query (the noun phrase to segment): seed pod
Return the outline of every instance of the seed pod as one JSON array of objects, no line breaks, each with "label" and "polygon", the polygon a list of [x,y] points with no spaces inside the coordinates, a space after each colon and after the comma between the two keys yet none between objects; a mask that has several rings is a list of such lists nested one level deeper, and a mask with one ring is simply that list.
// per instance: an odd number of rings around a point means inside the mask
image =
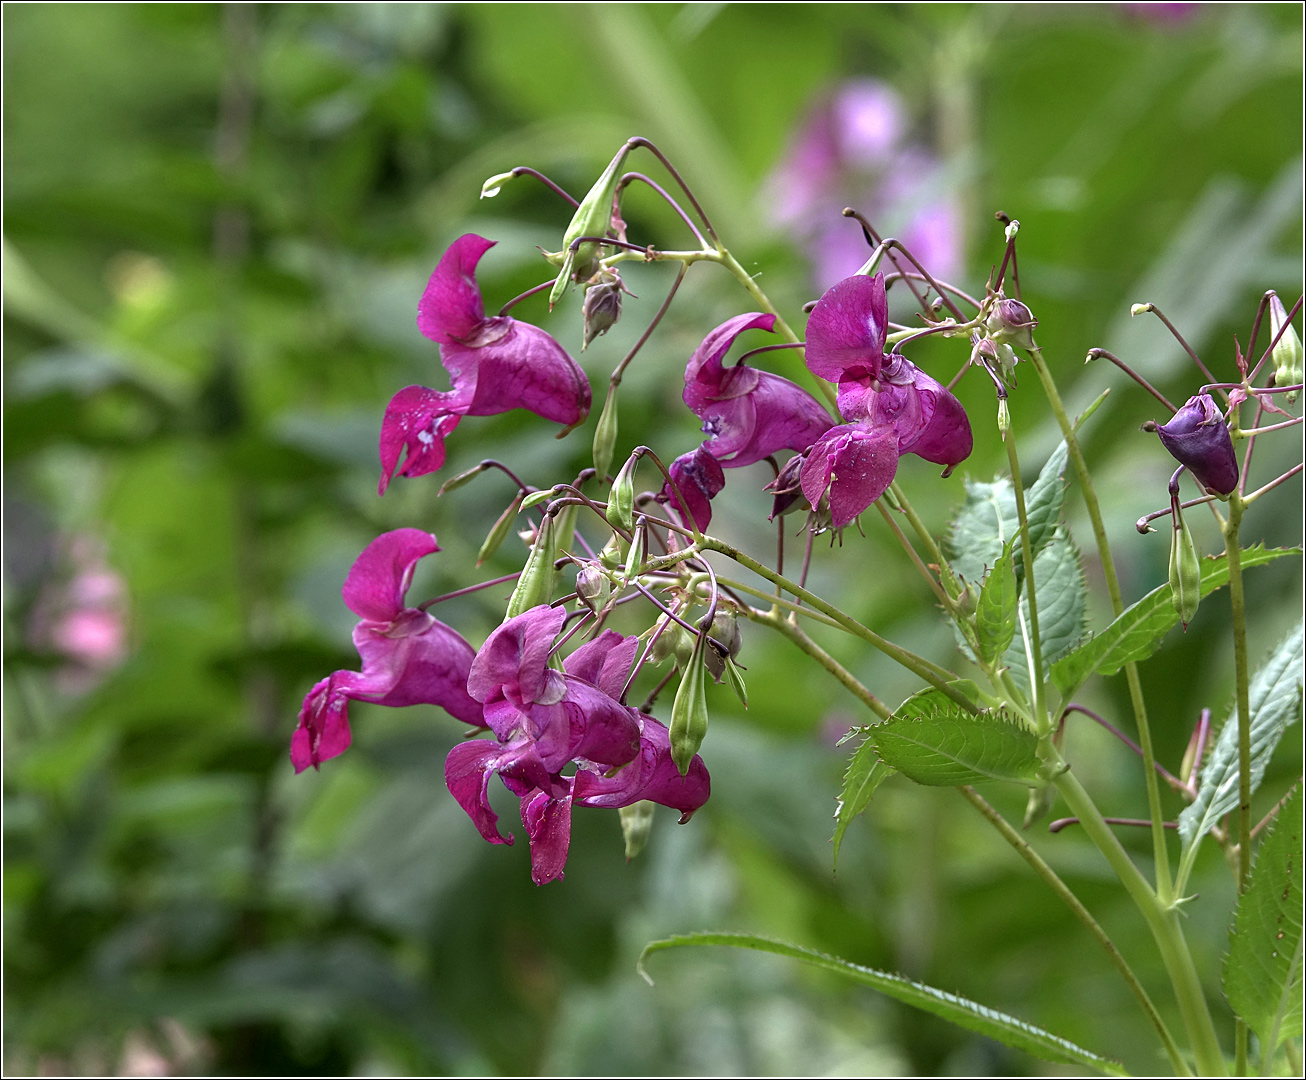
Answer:
[{"label": "seed pod", "polygon": [[1173,605],[1181,620],[1185,630],[1199,607],[1201,577],[1200,564],[1191,534],[1181,513],[1176,506],[1169,569],[1169,580]]},{"label": "seed pod", "polygon": [[551,602],[555,572],[553,565],[556,549],[556,524],[552,516],[546,513],[517,584],[508,603],[505,620],[515,617],[532,608]]},{"label": "seed pod", "polygon": [[619,808],[619,812],[625,846],[625,855],[628,862],[643,850],[649,838],[654,818],[655,803],[647,800],[641,800],[629,805]]},{"label": "seed pod", "polygon": [[571,278],[583,279],[594,275],[599,246],[596,242],[582,243],[574,253],[570,245],[582,236],[605,236],[611,224],[615,190],[622,166],[632,147],[627,142],[620,149],[579,205],[563,237],[563,244],[561,270],[549,296],[550,309],[554,306],[564,293]]},{"label": "seed pod", "polygon": [[708,714],[706,702],[706,671],[703,661],[704,639],[700,634],[696,639],[689,662],[683,671],[673,706],[669,734],[672,759],[681,775],[686,775],[693,758],[702,744],[708,728]]},{"label": "seed pod", "polygon": [[658,625],[664,627],[653,642],[651,655],[654,662],[659,663],[674,657],[677,663],[682,669],[686,667],[692,654],[693,640],[688,632],[677,622],[664,615],[659,620]]},{"label": "seed pod", "polygon": [[618,411],[617,398],[618,388],[616,384],[610,383],[605,402],[596,427],[593,444],[593,462],[595,471],[600,482],[607,477],[613,458],[618,431]]},{"label": "seed pod", "polygon": [[[1293,325],[1289,323],[1271,352],[1276,367],[1275,386],[1289,386],[1303,383],[1303,345]],[[1272,295],[1270,302],[1271,330],[1272,335],[1277,335],[1287,322],[1286,310],[1277,295]],[[1298,391],[1291,391],[1284,396],[1287,403],[1292,404],[1297,400]]]},{"label": "seed pod", "polygon": [[647,528],[644,524],[644,520],[641,516],[641,525],[636,528],[633,541],[627,554],[623,578],[628,583],[640,574],[646,556],[647,540]]},{"label": "seed pod", "polygon": [[478,553],[476,565],[480,566],[495,554],[510,531],[521,508],[523,497],[520,491],[514,498],[496,521],[489,532]]},{"label": "seed pod", "polygon": [[634,475],[639,459],[633,454],[623,465],[614,480],[609,496],[606,514],[608,522],[615,528],[631,531],[634,527],[633,507],[634,503]]}]

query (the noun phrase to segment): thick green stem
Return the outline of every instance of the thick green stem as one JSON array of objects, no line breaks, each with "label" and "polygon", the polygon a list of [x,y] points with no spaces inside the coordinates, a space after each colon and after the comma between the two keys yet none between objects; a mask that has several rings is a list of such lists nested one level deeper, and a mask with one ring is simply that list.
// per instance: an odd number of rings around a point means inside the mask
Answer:
[{"label": "thick green stem", "polygon": [[814,659],[879,717],[885,721],[892,716],[892,709],[877,697],[836,660],[815,642],[794,622],[777,611],[767,612],[750,609],[748,616],[752,621],[772,627],[786,637],[805,653]]},{"label": "thick green stem", "polygon": [[1145,919],[1152,933],[1171,981],[1197,1064],[1199,1075],[1227,1076],[1224,1060],[1198,976],[1180,926],[1178,910],[1154,892],[1107,824],[1089,795],[1070,771],[1064,771],[1053,783],[1086,832],[1112,867]]},{"label": "thick green stem", "polygon": [[732,559],[772,583],[780,586],[815,609],[831,617],[849,632],[863,639],[901,665],[931,684],[968,712],[975,713],[979,711],[975,704],[950,683],[957,678],[955,674],[881,637],[833,605],[779,574],[730,545],[711,536],[703,536],[701,548],[716,551]]},{"label": "thick green stem", "polygon": [[1176,1074],[1183,1077],[1192,1075],[1176,1043],[1152,1001],[1122,955],[1106,933],[1075,894],[1047,863],[1038,855],[1019,832],[970,786],[963,786],[958,789],[998,831],[1008,843],[1054,891],[1106,952],[1136,998],[1141,1008],[1157,1032]]},{"label": "thick green stem", "polygon": [[[1031,360],[1063,434],[1090,518],[1114,615],[1119,616],[1125,608],[1099,504],[1088,468],[1071,422],[1055,384],[1039,350],[1030,351]],[[1136,664],[1131,662],[1124,665],[1142,755],[1151,824],[1157,888],[1162,901],[1168,903],[1173,900],[1173,888],[1155,760],[1146,708]]]},{"label": "thick green stem", "polygon": [[[1030,623],[1029,646],[1032,659],[1030,677],[1034,698],[1033,704],[1037,733],[1042,736],[1047,734],[1050,724],[1046,714],[1043,665],[1033,558],[1022,478],[1012,429],[1009,420],[1004,424],[999,421],[1010,467],[1018,517],[1025,583],[1025,594],[1029,609]],[[1005,401],[1002,409],[1005,416]]]}]

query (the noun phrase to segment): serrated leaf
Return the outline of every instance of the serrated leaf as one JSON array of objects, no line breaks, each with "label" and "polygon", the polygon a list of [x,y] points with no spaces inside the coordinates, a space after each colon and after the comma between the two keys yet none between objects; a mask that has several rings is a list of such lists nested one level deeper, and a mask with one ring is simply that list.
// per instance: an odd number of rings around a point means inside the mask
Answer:
[{"label": "serrated leaf", "polygon": [[987,663],[1004,653],[1013,640],[1017,622],[1018,588],[1013,568],[1012,549],[1013,541],[1009,541],[1004,552],[988,575],[977,601],[976,612],[976,631],[981,658]]},{"label": "serrated leaf", "polygon": [[1239,901],[1223,972],[1223,986],[1230,1005],[1259,1037],[1263,1062],[1271,1061],[1283,1039],[1300,1035],[1303,1027],[1301,984],[1303,924],[1303,829],[1301,788],[1300,784],[1280,811],[1270,833],[1261,844],[1247,890]]},{"label": "serrated leaf", "polygon": [[929,786],[952,786],[998,780],[1034,785],[1038,778],[1037,740],[1033,733],[996,713],[969,714],[939,691],[931,689],[909,697],[890,719],[871,728],[869,734],[881,761],[917,782]]},{"label": "serrated leaf", "polygon": [[[1019,536],[1019,522],[1014,488],[1009,478],[999,477],[992,484],[967,480],[965,501],[954,519],[945,544],[945,551],[955,571],[971,583],[978,584],[1001,557],[1007,544]],[[1063,476],[1066,464],[1067,449],[1063,440],[1052,454],[1026,495],[1026,512],[1029,525],[1031,549],[1035,557],[1053,537],[1058,523],[1065,487]],[[1023,552],[1017,541],[1012,559],[1012,569],[1018,581],[1023,577]]]},{"label": "serrated leaf", "polygon": [[846,960],[803,947],[756,935],[732,933],[701,932],[650,942],[643,951],[637,966],[646,979],[645,962],[654,952],[686,946],[724,946],[766,952],[790,958],[843,975],[899,1001],[947,1020],[961,1027],[1048,1062],[1093,1068],[1109,1075],[1127,1075],[1119,1063],[1097,1055],[1045,1030],[957,995],[893,974],[858,965]]},{"label": "serrated leaf", "polygon": [[[1303,628],[1300,623],[1275,650],[1252,679],[1249,689],[1251,791],[1257,790],[1272,755],[1288,725],[1300,718],[1302,701]],[[1239,803],[1238,717],[1236,708],[1225,723],[1201,771],[1197,798],[1179,815],[1179,832],[1184,848],[1182,865],[1190,866],[1200,839]]]},{"label": "serrated leaf", "polygon": [[[1171,601],[1169,583],[1156,588],[1126,610],[1101,632],[1052,666],[1052,680],[1065,697],[1071,695],[1092,672],[1113,675],[1128,662],[1144,660],[1155,652],[1167,632],[1180,621]],[[1201,560],[1201,597],[1205,597],[1228,582],[1227,557],[1222,554]],[[1241,566],[1244,570],[1267,563],[1282,556],[1301,553],[1301,548],[1282,548],[1268,549],[1258,545],[1241,552]]]},{"label": "serrated leaf", "polygon": [[968,581],[977,585],[982,581],[988,568],[993,566],[1001,556],[1007,542],[1018,535],[1018,519],[1014,491],[1010,479],[998,478],[992,484],[966,480],[966,498],[953,521],[945,542],[945,552],[956,572]]},{"label": "serrated leaf", "polygon": [[837,801],[835,816],[836,825],[833,837],[833,858],[836,871],[839,851],[846,831],[852,821],[867,808],[876,789],[894,770],[882,762],[875,752],[874,744],[867,738],[852,756],[845,774],[841,793]]},{"label": "serrated leaf", "polygon": [[[1084,636],[1086,615],[1086,590],[1078,548],[1064,530],[1057,530],[1053,539],[1035,559],[1034,576],[1039,615],[1039,630],[1045,678],[1055,661],[1076,646]],[[1023,635],[1017,633],[1006,651],[1003,662],[1010,670],[1013,681],[1028,695],[1030,691],[1030,670]],[[1020,612],[1026,628],[1032,631],[1027,597],[1021,597]]]}]

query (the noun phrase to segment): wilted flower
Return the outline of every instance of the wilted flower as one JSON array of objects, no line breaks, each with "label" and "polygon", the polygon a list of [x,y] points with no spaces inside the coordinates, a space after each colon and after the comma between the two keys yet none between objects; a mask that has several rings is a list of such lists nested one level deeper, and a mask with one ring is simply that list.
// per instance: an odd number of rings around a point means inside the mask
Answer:
[{"label": "wilted flower", "polygon": [[[383,494],[393,475],[419,476],[441,468],[445,457],[444,440],[465,415],[487,416],[523,407],[549,420],[572,426],[584,420],[590,408],[590,387],[582,370],[552,337],[539,328],[506,316],[487,317],[474,273],[480,258],[496,242],[468,233],[456,240],[440,260],[419,302],[418,327],[422,334],[440,345],[441,362],[450,374],[452,389],[444,393],[420,386],[408,386],[394,395],[385,412],[379,444],[382,472],[377,489]],[[406,447],[407,456],[401,468],[398,460]]]},{"label": "wilted flower", "polygon": [[710,453],[705,444],[673,460],[668,470],[686,505],[678,498],[670,483],[666,483],[658,497],[658,501],[671,506],[686,523],[692,519],[700,531],[708,529],[711,519],[711,499],[723,489],[725,481],[721,463]]},{"label": "wilted flower", "polygon": [[807,329],[806,363],[815,374],[837,383],[840,415],[852,423],[830,428],[807,452],[799,474],[802,491],[811,505],[816,507],[828,488],[832,526],[840,529],[881,496],[895,477],[899,455],[909,452],[951,469],[970,455],[973,440],[969,422],[959,401],[943,386],[898,353],[883,354],[887,335],[887,305],[882,274],[849,277],[828,290],[815,305]]},{"label": "wilted flower", "polygon": [[1221,495],[1229,495],[1238,486],[1239,470],[1231,437],[1220,410],[1210,395],[1203,393],[1189,399],[1167,424],[1157,426],[1156,431],[1167,451],[1191,472],[1195,479],[1206,489]]},{"label": "wilted flower", "polygon": [[346,604],[360,619],[352,638],[364,664],[362,672],[338,671],[315,685],[305,697],[291,745],[291,758],[297,773],[345,752],[351,741],[347,706],[352,699],[396,707],[423,704],[439,705],[457,719],[475,725],[481,725],[481,707],[469,696],[465,687],[475,650],[455,631],[420,609],[406,607],[403,602],[418,560],[439,550],[434,536],[419,529],[405,528],[385,533],[373,540],[353,564],[341,592]]},{"label": "wilted flower", "polygon": [[[505,622],[490,635],[472,665],[467,685],[472,696],[482,703],[484,720],[497,739],[464,742],[450,750],[445,767],[448,788],[488,842],[509,845],[514,840],[501,834],[488,797],[488,782],[495,773],[521,801],[520,813],[531,843],[532,877],[540,885],[562,876],[570,839],[570,815],[573,804],[616,808],[644,799],[675,807],[687,816],[706,801],[710,788],[706,769],[697,757],[684,779],[671,763],[666,727],[619,702],[639,641],[610,630],[572,653],[561,672],[548,665],[553,643],[566,618],[565,610],[541,605]],[[574,761],[578,770],[566,778],[560,771]]]}]

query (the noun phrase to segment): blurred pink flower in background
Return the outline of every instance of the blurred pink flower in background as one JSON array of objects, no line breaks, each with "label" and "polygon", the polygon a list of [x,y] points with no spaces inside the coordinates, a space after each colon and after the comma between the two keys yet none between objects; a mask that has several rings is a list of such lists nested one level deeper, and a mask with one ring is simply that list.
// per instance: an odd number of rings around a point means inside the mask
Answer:
[{"label": "blurred pink flower in background", "polygon": [[127,629],[127,594],[124,579],[108,565],[102,540],[85,534],[71,537],[65,545],[64,560],[69,576],[60,577],[45,587],[33,611],[29,632],[33,646],[55,654],[67,661],[55,674],[60,690],[75,694],[88,692],[125,660],[128,652]]},{"label": "blurred pink flower in background", "polygon": [[908,121],[902,100],[893,88],[877,79],[861,78],[844,82],[810,109],[792,138],[781,161],[764,184],[763,201],[778,225],[797,234],[812,261],[815,286],[822,291],[858,270],[870,253],[857,225],[840,215],[846,205],[861,210],[884,231],[897,237],[935,274],[946,277],[958,274],[964,258],[960,209],[945,185],[943,164],[926,148],[908,140]]}]

